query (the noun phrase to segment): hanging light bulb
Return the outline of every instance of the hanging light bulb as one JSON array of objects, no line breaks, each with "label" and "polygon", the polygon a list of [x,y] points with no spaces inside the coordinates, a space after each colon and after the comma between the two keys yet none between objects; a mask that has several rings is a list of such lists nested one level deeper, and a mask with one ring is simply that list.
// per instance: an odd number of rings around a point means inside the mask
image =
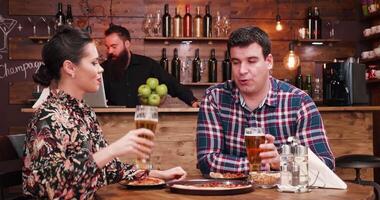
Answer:
[{"label": "hanging light bulb", "polygon": [[294,46],[293,42],[290,42],[289,47],[289,53],[284,57],[283,62],[284,65],[286,69],[290,70],[294,70],[297,69],[300,64],[300,60],[299,56],[295,54],[294,50]]},{"label": "hanging light bulb", "polygon": [[275,27],[276,31],[280,31],[284,28],[283,27],[281,23],[281,18],[279,14],[277,14],[276,19],[276,26]]}]

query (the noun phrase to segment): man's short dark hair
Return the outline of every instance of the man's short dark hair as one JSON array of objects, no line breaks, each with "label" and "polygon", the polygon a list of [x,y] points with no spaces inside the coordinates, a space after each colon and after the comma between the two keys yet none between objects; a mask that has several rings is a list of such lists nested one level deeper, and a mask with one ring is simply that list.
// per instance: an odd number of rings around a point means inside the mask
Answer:
[{"label": "man's short dark hair", "polygon": [[114,33],[118,34],[120,38],[121,37],[124,41],[126,40],[131,41],[130,33],[129,33],[128,29],[125,28],[121,26],[117,25],[113,25],[109,27],[105,32],[105,36],[108,36]]},{"label": "man's short dark hair", "polygon": [[259,44],[262,48],[263,54],[265,59],[271,52],[271,42],[269,39],[268,35],[264,31],[259,28],[254,26],[252,26],[248,27],[240,28],[232,32],[229,37],[227,44],[228,52],[233,47],[246,47],[252,44],[253,43],[255,43]]}]

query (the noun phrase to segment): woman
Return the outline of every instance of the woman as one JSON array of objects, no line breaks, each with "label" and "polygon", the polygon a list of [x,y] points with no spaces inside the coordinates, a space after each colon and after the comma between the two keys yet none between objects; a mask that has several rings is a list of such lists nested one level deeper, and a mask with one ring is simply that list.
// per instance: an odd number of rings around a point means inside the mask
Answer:
[{"label": "woman", "polygon": [[[126,179],[136,179],[144,173],[140,170],[136,170],[134,166],[120,162],[117,157],[122,155],[131,154],[141,158],[146,158],[150,153],[153,145],[151,141],[138,136],[155,137],[151,130],[143,129],[132,130],[114,143],[108,145],[103,136],[94,112],[82,99],[84,94],[88,92],[96,92],[101,84],[101,75],[103,71],[98,61],[98,54],[95,44],[88,34],[72,28],[63,28],[43,47],[42,56],[45,65],[41,66],[33,78],[39,84],[48,87],[53,80],[56,89],[52,89],[48,98],[36,111],[28,127],[25,146],[25,154],[23,172],[23,190],[26,195],[38,198],[87,199],[93,198],[94,194],[100,187]],[[164,171],[152,170],[149,175],[168,180],[177,177],[184,178],[187,174],[182,168],[178,167]]]}]

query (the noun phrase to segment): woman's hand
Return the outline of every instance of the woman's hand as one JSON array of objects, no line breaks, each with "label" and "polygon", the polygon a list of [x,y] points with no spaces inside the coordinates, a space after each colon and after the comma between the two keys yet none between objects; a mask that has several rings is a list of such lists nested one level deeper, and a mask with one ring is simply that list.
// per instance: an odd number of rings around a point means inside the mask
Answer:
[{"label": "woman's hand", "polygon": [[279,169],[280,167],[280,157],[276,147],[275,147],[274,143],[275,137],[269,134],[266,134],[265,137],[267,142],[264,144],[262,144],[258,147],[263,150],[259,155],[260,156],[262,160],[261,162],[266,165],[269,164],[271,169]]},{"label": "woman's hand", "polygon": [[[109,147],[110,153],[114,156],[112,157],[117,157],[128,154],[133,154],[137,156],[139,158],[148,158],[152,150],[153,145],[154,145],[152,141],[154,137],[154,133],[151,130],[142,128],[143,129],[139,129],[133,130],[129,132],[115,142],[110,145]],[[150,140],[148,139],[146,138],[150,138]]]},{"label": "woman's hand", "polygon": [[178,180],[182,180],[186,178],[187,174],[187,172],[181,167],[175,167],[170,169],[162,171],[160,170],[151,170],[149,175],[153,177],[160,178],[166,180],[166,181],[174,179]]}]

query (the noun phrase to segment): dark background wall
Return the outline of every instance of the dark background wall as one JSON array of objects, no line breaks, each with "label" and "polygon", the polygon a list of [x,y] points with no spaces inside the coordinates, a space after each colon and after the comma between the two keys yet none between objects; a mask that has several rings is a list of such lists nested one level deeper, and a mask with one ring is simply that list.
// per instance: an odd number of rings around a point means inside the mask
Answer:
[{"label": "dark background wall", "polygon": [[[360,20],[360,2],[355,0],[322,0],[318,1],[302,0],[280,0],[278,4],[273,0],[220,0],[216,1],[198,0],[194,1],[166,0],[112,0],[113,24],[121,24],[129,29],[132,36],[133,52],[159,59],[163,47],[167,48],[169,60],[173,57],[173,48],[178,48],[181,59],[193,58],[195,48],[201,48],[201,59],[207,59],[211,48],[215,47],[219,64],[223,58],[226,47],[225,42],[215,42],[211,43],[199,41],[194,41],[188,46],[175,41],[165,45],[163,41],[156,41],[144,40],[145,36],[142,29],[144,15],[149,12],[155,12],[158,8],[163,12],[164,3],[169,3],[170,13],[173,18],[175,5],[179,7],[181,15],[184,16],[184,7],[187,2],[191,4],[191,14],[195,17],[195,6],[201,6],[201,14],[204,15],[204,6],[209,2],[211,6],[211,12],[214,18],[218,9],[222,15],[228,15],[232,22],[232,30],[242,26],[253,25],[259,26],[267,32],[272,40],[272,51],[275,61],[273,75],[278,78],[294,79],[296,72],[288,71],[282,66],[282,60],[288,51],[288,45],[291,40],[296,39],[296,30],[304,25],[307,8],[311,6],[319,6],[323,23],[323,37],[327,38],[327,22],[336,22],[336,38],[342,40],[330,46],[320,46],[302,45],[296,47],[296,52],[301,58],[302,73],[316,76],[320,62],[331,61],[335,58],[342,58],[359,55],[359,49],[363,48],[359,42],[361,37],[362,27]],[[51,25],[55,14],[58,1],[34,0],[0,0],[0,14],[9,21],[15,20],[15,25],[6,38],[8,42],[7,49],[0,52],[0,118],[0,134],[11,134],[23,132],[30,114],[21,113],[20,108],[29,106],[28,99],[32,98],[32,92],[34,87],[31,76],[39,66],[41,45],[34,42],[27,37],[32,36],[32,25],[28,20],[29,16],[37,25],[37,36],[47,36],[47,26],[39,19],[44,16]],[[93,31],[92,36],[96,39],[100,53],[104,56],[103,33],[110,23],[109,10],[111,0],[63,0],[64,9],[66,13],[66,5],[70,3],[73,7],[73,12],[76,27],[83,27],[87,25],[87,19]],[[278,5],[284,29],[282,32],[276,32],[274,28]],[[0,50],[4,45],[4,34],[0,31]],[[207,71],[203,74],[202,82],[206,81]],[[219,75],[222,68],[219,66]]]}]

